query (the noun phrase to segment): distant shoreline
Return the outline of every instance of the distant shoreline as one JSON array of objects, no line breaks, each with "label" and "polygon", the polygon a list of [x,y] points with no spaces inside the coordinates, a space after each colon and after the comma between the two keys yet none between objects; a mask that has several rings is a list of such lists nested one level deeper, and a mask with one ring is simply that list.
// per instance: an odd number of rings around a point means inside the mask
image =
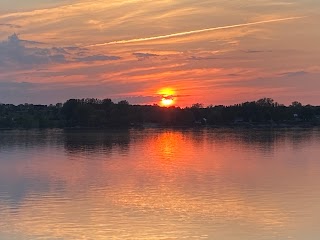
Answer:
[{"label": "distant shoreline", "polygon": [[50,127],[40,128],[36,127],[32,128],[0,128],[0,131],[23,130],[73,130],[77,131],[86,130],[123,130],[134,129],[138,130],[151,129],[246,129],[258,130],[287,129],[294,130],[313,129],[320,128],[320,124],[272,124],[274,125],[268,124],[228,124],[224,125],[217,125],[183,126],[184,125],[179,126],[175,125],[175,126],[166,125],[150,126],[135,126],[101,127],[64,127],[58,128],[60,127]]},{"label": "distant shoreline", "polygon": [[131,105],[125,100],[115,103],[110,99],[71,99],[63,104],[49,105],[40,105],[26,104],[22,105],[0,104],[0,129],[50,129],[54,128],[61,129],[117,129],[134,127],[139,128],[154,128],[158,127],[165,128],[181,127],[186,128],[206,127],[217,128],[225,127],[232,128],[310,128],[316,126],[320,126],[320,106],[303,105],[298,102],[293,102],[289,107],[278,103],[270,98],[264,98],[256,101],[227,106],[218,105],[205,107],[198,103],[186,108],[174,107],[163,107],[156,105]]}]

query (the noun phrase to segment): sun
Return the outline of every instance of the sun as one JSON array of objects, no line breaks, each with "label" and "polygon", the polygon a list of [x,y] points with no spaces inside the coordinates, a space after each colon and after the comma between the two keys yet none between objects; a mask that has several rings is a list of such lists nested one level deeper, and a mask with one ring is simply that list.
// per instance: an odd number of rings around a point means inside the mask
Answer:
[{"label": "sun", "polygon": [[172,97],[168,98],[169,97],[163,97],[161,101],[161,105],[167,107],[172,106],[174,103],[174,99]]},{"label": "sun", "polygon": [[162,97],[160,102],[161,106],[166,107],[174,106],[172,105],[174,104],[176,99],[176,95],[175,90],[174,90],[171,88],[163,88],[159,90],[158,93]]}]

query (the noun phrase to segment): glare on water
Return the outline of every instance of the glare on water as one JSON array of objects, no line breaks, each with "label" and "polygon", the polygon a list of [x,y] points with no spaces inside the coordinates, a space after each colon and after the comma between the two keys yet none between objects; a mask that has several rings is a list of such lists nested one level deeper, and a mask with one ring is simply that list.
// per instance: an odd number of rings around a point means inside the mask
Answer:
[{"label": "glare on water", "polygon": [[147,129],[143,130],[101,131],[65,131],[61,130],[31,131],[0,131],[0,239],[24,239],[28,240],[49,239],[75,240],[82,239],[223,239],[229,240],[286,239],[313,240],[320,239],[320,231],[318,227],[320,212],[320,164],[318,160],[320,153],[320,130],[250,130],[210,129]]}]

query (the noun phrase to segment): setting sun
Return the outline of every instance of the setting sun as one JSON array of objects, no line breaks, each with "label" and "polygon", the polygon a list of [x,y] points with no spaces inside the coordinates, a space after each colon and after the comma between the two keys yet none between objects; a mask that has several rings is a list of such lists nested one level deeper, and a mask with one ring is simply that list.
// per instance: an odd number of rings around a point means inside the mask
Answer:
[{"label": "setting sun", "polygon": [[167,107],[171,106],[175,103],[176,97],[175,90],[174,90],[170,88],[164,88],[160,90],[159,89],[158,94],[162,96],[162,98],[160,102],[161,106]]},{"label": "setting sun", "polygon": [[173,105],[174,101],[174,99],[172,98],[168,98],[164,97],[163,99],[162,97],[161,104],[163,106],[168,107]]}]

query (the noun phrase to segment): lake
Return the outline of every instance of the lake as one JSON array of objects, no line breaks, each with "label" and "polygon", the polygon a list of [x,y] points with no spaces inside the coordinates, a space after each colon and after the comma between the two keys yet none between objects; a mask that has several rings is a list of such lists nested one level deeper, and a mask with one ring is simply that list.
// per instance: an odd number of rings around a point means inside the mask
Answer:
[{"label": "lake", "polygon": [[71,240],[90,239],[94,240],[109,239],[192,239],[245,240],[273,240],[277,239],[320,240],[320,129],[272,130],[203,129],[193,129],[95,130],[22,130],[0,131],[0,240]]}]

